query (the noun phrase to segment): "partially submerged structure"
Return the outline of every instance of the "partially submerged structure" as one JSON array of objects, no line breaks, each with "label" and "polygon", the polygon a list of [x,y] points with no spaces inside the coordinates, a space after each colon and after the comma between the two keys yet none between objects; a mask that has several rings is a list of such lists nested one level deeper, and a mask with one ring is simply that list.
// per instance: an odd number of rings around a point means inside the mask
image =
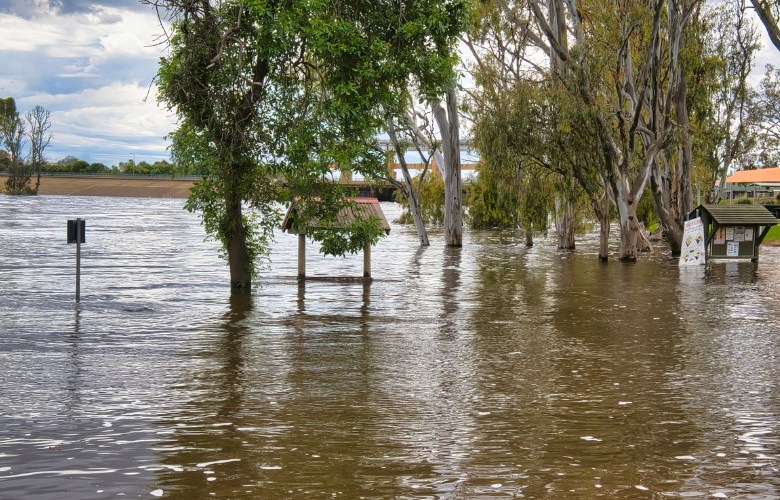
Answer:
[{"label": "partially submerged structure", "polygon": [[690,214],[690,218],[701,217],[704,229],[705,241],[705,254],[707,263],[711,259],[749,259],[756,263],[759,258],[759,247],[771,227],[780,223],[773,213],[761,205],[726,205],[708,204],[699,206]]},{"label": "partially submerged structure", "polygon": [[[359,219],[368,219],[375,216],[379,219],[386,234],[390,233],[390,227],[377,198],[353,198],[346,201],[350,202],[336,214],[336,226],[343,228],[349,227],[355,221]],[[307,232],[325,228],[318,220],[309,220],[305,228],[300,222],[300,205],[293,201],[286,215],[282,225],[282,230],[292,234],[298,234],[298,280],[307,280],[306,269],[306,240]],[[347,277],[330,277],[333,281],[371,280],[371,244],[365,243],[363,250],[363,278]]]}]

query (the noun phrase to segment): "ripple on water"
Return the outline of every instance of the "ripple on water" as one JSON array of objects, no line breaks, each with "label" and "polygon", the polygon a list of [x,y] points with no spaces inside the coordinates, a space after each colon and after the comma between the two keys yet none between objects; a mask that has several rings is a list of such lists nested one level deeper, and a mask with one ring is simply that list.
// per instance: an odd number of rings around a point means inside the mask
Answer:
[{"label": "ripple on water", "polygon": [[[780,308],[770,297],[779,287],[780,249],[765,249],[759,268],[733,263],[688,273],[659,253],[632,265],[596,263],[597,237],[586,234],[575,253],[558,251],[552,237],[526,249],[522,233],[467,231],[463,249],[445,249],[440,229],[431,229],[432,247],[418,249],[413,228],[398,226],[373,250],[374,281],[369,285],[312,281],[300,286],[296,279],[296,237],[280,233],[272,251],[272,266],[248,300],[229,299],[226,269],[213,243],[204,242],[198,217],[183,210],[181,201],[63,197],[0,198],[0,290],[0,404],[0,497],[63,498],[63,477],[73,498],[133,496],[252,498],[397,497],[467,498],[521,495],[531,498],[656,495],[724,497],[778,497],[778,375]],[[73,247],[64,244],[64,220],[78,216],[87,219],[81,306],[73,307]],[[360,275],[363,256],[324,260],[309,243],[307,268],[316,275]],[[385,204],[390,220],[398,215],[397,206]]]}]

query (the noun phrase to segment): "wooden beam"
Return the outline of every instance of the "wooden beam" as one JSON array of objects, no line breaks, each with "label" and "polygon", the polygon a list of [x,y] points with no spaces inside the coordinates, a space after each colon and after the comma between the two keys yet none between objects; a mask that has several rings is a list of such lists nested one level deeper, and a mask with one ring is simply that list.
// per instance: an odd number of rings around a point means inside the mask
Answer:
[{"label": "wooden beam", "polygon": [[298,233],[298,280],[306,280],[306,237],[305,233]]},{"label": "wooden beam", "polygon": [[363,277],[371,277],[371,244],[367,242],[364,246],[364,268]]}]

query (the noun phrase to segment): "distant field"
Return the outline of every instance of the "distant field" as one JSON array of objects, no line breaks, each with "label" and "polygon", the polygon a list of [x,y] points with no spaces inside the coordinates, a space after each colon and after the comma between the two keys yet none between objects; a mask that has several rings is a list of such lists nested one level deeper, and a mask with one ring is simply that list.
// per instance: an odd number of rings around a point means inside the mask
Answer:
[{"label": "distant field", "polygon": [[[194,184],[194,180],[149,177],[87,176],[74,176],[70,177],[60,176],[43,176],[41,180],[39,194],[44,195],[108,196],[152,198],[188,198],[189,190]],[[0,173],[0,184],[5,182],[7,175]]]}]

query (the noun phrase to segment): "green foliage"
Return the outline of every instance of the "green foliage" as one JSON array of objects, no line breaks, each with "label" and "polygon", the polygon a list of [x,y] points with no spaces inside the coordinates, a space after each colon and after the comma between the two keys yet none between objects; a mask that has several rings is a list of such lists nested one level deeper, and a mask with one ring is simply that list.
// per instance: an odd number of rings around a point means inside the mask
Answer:
[{"label": "green foliage", "polygon": [[479,174],[469,191],[467,221],[472,228],[513,228],[519,226],[520,198],[520,187],[519,182],[515,182],[506,189],[499,189],[498,170],[483,164],[479,169]]},{"label": "green foliage", "polygon": [[[219,192],[221,184],[210,179],[203,179],[191,188],[191,195],[185,203],[185,209],[191,212],[201,214],[206,233],[206,239],[220,241],[220,237],[225,238],[234,229],[226,225],[231,223],[231,219],[226,215],[227,205],[221,201],[223,194]],[[242,219],[249,257],[254,264],[252,268],[253,273],[260,272],[269,261],[270,255],[270,245],[273,240],[273,228],[278,226],[282,219],[282,214],[277,205],[259,205],[255,205],[263,210],[256,209],[242,215]],[[226,245],[222,245],[219,256],[227,261],[228,257]]]},{"label": "green foliage", "polygon": [[[434,94],[454,79],[454,46],[469,4],[464,0],[403,2],[403,16],[397,3],[315,0],[281,3],[258,0],[229,0],[201,5],[185,0],[162,0],[173,22],[170,53],[160,61],[159,74],[160,99],[180,116],[180,127],[171,135],[173,157],[179,168],[209,177],[204,186],[194,191],[189,208],[203,211],[204,228],[227,249],[242,226],[242,203],[264,215],[273,202],[318,199],[334,213],[345,190],[329,180],[331,169],[352,170],[372,179],[384,175],[384,154],[374,146],[376,132],[384,123],[382,110],[398,108],[410,77],[414,75],[424,93]],[[323,237],[328,252],[350,251],[350,244],[336,244]],[[245,235],[270,233],[272,217],[260,217],[261,231]],[[242,249],[234,244],[226,254],[229,259],[242,258]],[[247,251],[250,263],[263,252],[257,248]],[[364,226],[348,227],[366,237]]]},{"label": "green foliage", "polygon": [[324,255],[343,256],[348,253],[353,254],[363,250],[366,245],[373,245],[386,235],[380,219],[376,215],[371,217],[355,219],[350,225],[343,227],[337,224],[332,226],[314,230],[309,233],[310,237],[321,244],[321,251]]},{"label": "green foliage", "polygon": [[757,148],[759,152],[756,163],[766,167],[780,166],[780,69],[767,64],[765,75],[761,82],[752,113],[757,125]]},{"label": "green foliage", "polygon": [[645,228],[649,228],[658,224],[659,222],[656,212],[656,208],[652,193],[649,187],[645,191],[644,195],[640,198],[636,213],[638,220],[644,224]]},{"label": "green foliage", "polygon": [[[419,201],[421,216],[424,223],[437,225],[443,223],[444,219],[445,187],[444,182],[440,176],[436,175],[426,175],[421,186],[419,186],[421,176],[417,175],[413,180],[413,189],[419,189],[420,197]],[[408,201],[398,189],[395,194],[395,201],[400,204],[402,208],[402,212],[397,222],[403,224],[413,224],[414,222],[408,207]]]},{"label": "green foliage", "polygon": [[18,115],[18,114],[14,97],[7,97],[5,98],[0,98],[0,126],[4,126],[9,120],[11,120]]},{"label": "green foliage", "polygon": [[481,152],[480,174],[469,195],[468,223],[473,227],[521,227],[530,232],[546,231],[548,218],[556,192],[565,193],[564,197],[574,196],[573,177],[580,174],[573,174],[571,165],[584,149],[571,143],[577,137],[571,109],[561,105],[563,94],[540,82],[518,82],[508,90],[484,96],[483,107],[476,112],[474,131],[476,143]]},{"label": "green foliage", "polygon": [[682,55],[685,65],[684,77],[688,83],[688,102],[692,128],[694,163],[695,167],[692,182],[701,189],[709,190],[713,183],[735,165],[750,165],[756,162],[756,120],[754,103],[755,95],[748,81],[754,58],[760,47],[758,34],[755,26],[747,19],[741,18],[744,14],[738,4],[724,2],[706,7],[704,15],[694,21],[689,29],[691,41]]}]

